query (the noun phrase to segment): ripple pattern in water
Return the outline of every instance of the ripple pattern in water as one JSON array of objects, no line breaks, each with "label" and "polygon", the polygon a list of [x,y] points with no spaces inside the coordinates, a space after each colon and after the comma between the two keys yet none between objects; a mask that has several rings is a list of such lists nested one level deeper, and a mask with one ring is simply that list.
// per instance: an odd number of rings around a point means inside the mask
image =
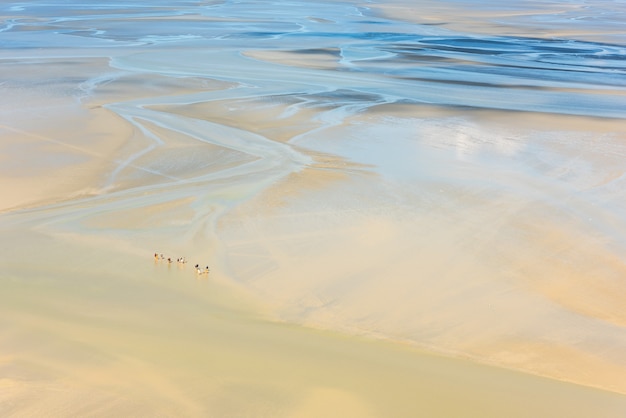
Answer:
[{"label": "ripple pattern in water", "polygon": [[[28,56],[34,49],[49,48],[51,54],[92,54],[105,56],[115,49],[113,66],[135,71],[149,71],[174,76],[200,76],[234,81],[252,88],[271,86],[276,94],[289,94],[294,92],[346,89],[377,95],[385,102],[404,101],[445,105],[614,117],[622,117],[626,109],[624,73],[626,68],[624,45],[571,39],[485,35],[454,32],[441,26],[410,23],[382,17],[364,4],[349,2],[260,2],[256,1],[218,2],[126,2],[92,3],[88,5],[33,1],[28,3],[3,3],[2,45],[4,58]],[[289,52],[293,58],[287,68],[250,62],[245,52]],[[312,57],[319,59],[323,56],[334,64],[331,68],[315,69]]]}]

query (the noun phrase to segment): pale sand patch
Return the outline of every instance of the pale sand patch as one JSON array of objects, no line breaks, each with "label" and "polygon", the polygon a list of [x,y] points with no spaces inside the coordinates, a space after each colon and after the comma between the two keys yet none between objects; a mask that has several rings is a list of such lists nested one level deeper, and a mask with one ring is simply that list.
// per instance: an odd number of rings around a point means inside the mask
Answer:
[{"label": "pale sand patch", "polygon": [[[109,189],[118,190],[141,188],[150,185],[155,185],[171,183],[173,188],[182,188],[182,183],[200,183],[208,176],[221,173],[259,159],[254,156],[238,150],[217,145],[187,135],[172,129],[166,128],[145,120],[139,119],[133,122],[148,136],[159,139],[157,144],[150,144],[144,150],[125,148],[123,155],[133,154],[132,162],[119,166],[115,173],[115,180]],[[145,139],[141,137],[132,142],[141,144]],[[207,132],[205,136],[209,139],[213,133]]]},{"label": "pale sand patch", "polygon": [[93,80],[90,86],[95,94],[85,99],[87,107],[95,107],[112,103],[130,103],[146,104],[152,101],[166,100],[173,97],[201,97],[204,93],[230,89],[236,87],[236,83],[217,80],[205,77],[203,78],[191,76],[176,78],[156,74],[146,73],[135,74],[117,70]]},{"label": "pale sand patch", "polygon": [[[221,219],[219,230],[224,259],[235,278],[278,306],[284,320],[408,341],[438,350],[556,378],[626,393],[626,364],[619,354],[626,349],[626,336],[622,331],[626,312],[619,296],[625,292],[621,208],[624,204],[619,186],[625,147],[623,128],[619,121],[584,118],[481,112],[464,114],[460,123],[450,109],[393,105],[395,114],[415,117],[407,126],[419,140],[403,149],[402,134],[392,123],[379,131],[362,131],[349,123],[325,131],[328,144],[357,161],[384,164],[386,156],[395,163],[394,169],[379,166],[373,169],[385,175],[377,178],[363,165],[349,177],[340,165],[306,169]],[[404,163],[396,154],[414,153],[409,159],[413,171],[398,177]],[[359,154],[335,145],[351,143],[358,149],[368,148],[369,154]],[[434,116],[445,118],[422,126],[419,121]],[[378,117],[376,111],[359,116],[360,121]],[[480,128],[474,133],[471,120],[480,120]],[[493,165],[504,158],[503,166]]]},{"label": "pale sand patch", "polygon": [[357,398],[351,393],[333,388],[315,388],[308,393],[306,399],[299,405],[297,410],[292,411],[289,415],[295,418],[315,418],[320,416],[341,418],[342,417],[367,418],[376,416],[363,402]]},{"label": "pale sand patch", "polygon": [[299,135],[316,129],[323,125],[322,121],[316,120],[315,116],[319,114],[319,109],[312,109],[306,106],[309,102],[305,94],[300,96],[296,95],[270,96],[236,99],[224,99],[177,105],[156,105],[149,107],[156,110],[201,120],[205,120],[256,133],[272,140],[286,142]]},{"label": "pale sand patch", "polygon": [[302,66],[309,68],[335,70],[340,67],[339,63],[341,59],[340,49],[336,48],[303,48],[298,50],[288,51],[283,50],[273,51],[257,51],[253,50],[244,52],[243,55],[259,60],[277,63],[288,66],[293,66],[297,67]]},{"label": "pale sand patch", "polygon": [[16,123],[0,125],[0,132],[2,139],[2,168],[0,172],[0,183],[5,191],[0,210],[14,209],[18,207],[40,205],[87,195],[100,193],[106,185],[107,175],[118,162],[114,151],[130,138],[130,129],[114,115],[102,109],[92,111],[88,116],[82,113],[72,116],[72,110],[64,109],[57,114],[53,111],[48,111],[51,119],[58,115],[58,122],[47,121],[30,125],[26,127],[15,127]]},{"label": "pale sand patch", "polygon": [[[478,4],[459,1],[420,1],[418,8],[414,2],[403,0],[394,0],[378,4],[367,4],[366,6],[385,16],[395,20],[408,21],[426,25],[434,25],[462,33],[469,32],[477,35],[516,36],[524,37],[574,39],[603,42],[617,42],[623,37],[617,20],[612,21],[603,15],[616,7],[612,2],[596,2],[591,9],[582,2],[547,2],[527,1],[516,4],[506,4],[496,1],[485,2]],[[576,25],[572,24],[573,19],[578,19],[584,24]],[[596,12],[600,13],[599,24],[594,21]]]},{"label": "pale sand patch", "polygon": [[[207,279],[196,279],[194,275],[152,263],[149,253],[140,258],[90,239],[79,243],[55,235],[44,238],[33,232],[16,230],[29,245],[30,250],[43,254],[38,263],[22,264],[31,254],[23,248],[2,247],[2,252],[17,264],[4,265],[3,291],[0,295],[0,344],[11,353],[0,362],[3,374],[0,413],[5,416],[76,415],[107,416],[207,416],[304,417],[321,412],[325,416],[466,416],[470,417],[503,416],[613,416],[626,409],[626,399],[617,395],[420,352],[402,345],[347,336],[269,321],[262,316],[263,308],[239,291],[227,286],[219,271]],[[64,253],[71,253],[74,263],[59,263]]]},{"label": "pale sand patch", "polygon": [[[3,107],[0,119],[0,184],[3,194],[0,211],[47,204],[82,197],[101,194],[106,191],[120,190],[200,176],[251,160],[248,156],[193,139],[142,120],[127,120],[101,106],[109,104],[129,102],[131,106],[139,100],[149,97],[156,100],[174,95],[198,94],[232,87],[232,83],[220,82],[205,78],[186,77],[179,79],[150,74],[133,75],[109,68],[106,58],[68,58],[62,62],[57,59],[26,59],[21,61],[5,60],[0,71],[6,73],[3,85]],[[41,82],[41,66],[45,66],[46,82]],[[21,103],[17,107],[10,103]]]},{"label": "pale sand patch", "polygon": [[[435,349],[569,381],[624,392],[626,364],[618,354],[626,348],[626,338],[616,325],[623,323],[626,313],[618,295],[626,291],[618,276],[607,275],[598,278],[591,274],[598,269],[592,260],[599,260],[608,249],[591,242],[567,251],[580,262],[555,272],[552,259],[565,264],[553,251],[553,244],[510,242],[508,237],[485,231],[481,225],[497,212],[475,213],[471,224],[446,212],[433,217],[421,212],[419,221],[411,218],[410,214],[382,207],[366,210],[353,209],[309,212],[284,210],[272,217],[262,217],[252,213],[239,213],[232,229],[226,226],[221,234],[230,268],[238,278],[265,298],[276,303],[285,319],[312,325],[409,341]],[[545,289],[531,279],[537,277],[565,283],[575,279],[580,284],[564,292]],[[500,228],[524,231],[524,227],[507,218],[499,220]],[[612,288],[592,290],[599,280],[606,281]],[[313,197],[310,202],[324,200],[330,204],[328,189],[323,196]],[[518,212],[515,207],[505,208],[500,200],[498,211]],[[568,234],[559,242],[567,243],[580,238]],[[515,337],[518,344],[510,344],[511,337]],[[334,198],[331,207],[339,206]]]},{"label": "pale sand patch", "polygon": [[[411,290],[409,271],[417,267],[410,258],[397,258],[398,249],[406,255],[412,244],[403,238],[411,225],[386,216],[393,208],[382,194],[372,213],[354,207],[354,193],[364,198],[377,189],[375,178],[364,165],[350,164],[339,158],[317,153],[315,167],[299,173],[242,209],[255,210],[257,218],[241,210],[224,220],[242,227],[220,235],[210,278],[197,278],[192,271],[152,262],[151,253],[155,245],[191,251],[195,241],[177,237],[182,230],[204,228],[204,221],[193,214],[207,212],[207,208],[181,191],[155,198],[155,193],[121,193],[85,199],[59,207],[5,215],[2,225],[3,292],[0,296],[1,345],[11,354],[1,363],[6,381],[0,413],[10,416],[69,415],[231,416],[248,414],[271,417],[309,416],[319,411],[326,416],[341,412],[343,416],[555,416],[610,416],[626,409],[622,397],[583,388],[418,352],[401,345],[354,338],[269,321],[277,300],[303,290],[303,275],[310,277],[314,290],[303,297],[295,308],[313,309],[339,295],[346,301],[334,300],[341,309],[305,315],[309,324],[321,325],[329,314],[329,326],[355,332],[350,323],[384,323],[389,308],[417,303],[407,291],[407,301],[393,299],[397,283]],[[269,307],[260,303],[224,273],[233,268],[219,259],[224,244],[238,263],[234,272],[259,266],[242,257],[258,257],[279,267],[276,283],[253,272],[245,276],[263,286]],[[357,291],[356,299],[349,295],[353,280],[383,273],[394,265],[404,282],[371,283]],[[242,230],[245,247],[232,248],[231,234]],[[417,265],[434,255],[450,251],[436,245]],[[418,302],[430,311],[428,290]],[[399,316],[388,324],[407,325],[400,309]],[[184,146],[187,139],[176,136],[170,146]],[[432,238],[441,231],[442,224],[430,224]],[[413,227],[424,235],[429,219]],[[272,218],[280,206],[291,216]],[[479,317],[476,330],[488,323]],[[342,184],[358,186],[347,193]],[[342,183],[350,179],[361,179],[363,183]],[[293,202],[302,206],[292,214]],[[367,272],[380,261],[380,269]],[[337,218],[337,207],[346,209]]]}]

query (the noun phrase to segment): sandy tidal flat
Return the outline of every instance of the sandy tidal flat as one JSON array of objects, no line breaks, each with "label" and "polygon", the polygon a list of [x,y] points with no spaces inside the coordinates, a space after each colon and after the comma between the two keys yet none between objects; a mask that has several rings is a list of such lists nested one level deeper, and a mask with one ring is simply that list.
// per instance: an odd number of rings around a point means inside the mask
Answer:
[{"label": "sandy tidal flat", "polygon": [[[418,13],[404,2],[192,3],[178,2],[72,5],[36,1],[1,5],[0,53],[0,416],[250,416],[259,417],[572,416],[620,416],[626,414],[626,295],[625,95],[622,35],[612,25],[622,5],[604,2],[593,7],[524,1],[514,10],[489,3],[470,8],[467,2],[424,2]],[[152,259],[156,251],[174,259],[185,255],[188,265]],[[210,275],[197,275],[192,265],[211,266]]]}]

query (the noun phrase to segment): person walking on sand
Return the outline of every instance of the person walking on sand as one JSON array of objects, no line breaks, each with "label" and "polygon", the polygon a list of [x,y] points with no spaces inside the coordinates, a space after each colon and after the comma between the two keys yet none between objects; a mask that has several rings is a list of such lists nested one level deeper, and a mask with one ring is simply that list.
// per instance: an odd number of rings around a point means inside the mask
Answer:
[{"label": "person walking on sand", "polygon": [[159,259],[159,257],[157,253],[154,253],[154,257],[155,261],[158,261]]}]

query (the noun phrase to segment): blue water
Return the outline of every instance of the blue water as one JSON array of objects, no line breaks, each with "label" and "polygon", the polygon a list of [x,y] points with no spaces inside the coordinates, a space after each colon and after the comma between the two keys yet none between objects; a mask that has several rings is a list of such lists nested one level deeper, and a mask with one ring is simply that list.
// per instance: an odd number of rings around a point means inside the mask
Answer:
[{"label": "blue water", "polygon": [[[282,82],[303,82],[311,71],[293,64],[286,79],[274,80],[269,73],[247,74],[239,69],[256,65],[248,60],[238,60],[215,69],[199,57],[212,53],[284,50],[299,55],[304,68],[312,52],[325,52],[338,58],[337,68],[315,73],[316,90],[330,90],[348,87],[351,91],[368,94],[374,101],[424,103],[451,106],[543,112],[620,118],[626,115],[626,48],[619,24],[626,8],[623,2],[598,3],[598,10],[593,9],[595,2],[516,2],[516,10],[540,10],[547,5],[578,5],[559,12],[509,18],[509,24],[518,29],[539,22],[560,27],[566,26],[583,34],[572,37],[544,37],[530,26],[525,36],[485,34],[450,29],[443,15],[437,24],[422,24],[386,18],[366,3],[325,1],[228,1],[224,2],[148,1],[77,4],[73,2],[32,1],[25,2],[4,2],[0,7],[3,20],[0,30],[1,59],[38,56],[44,49],[54,55],[126,56],[125,61],[140,53],[160,54],[165,59],[175,51],[177,55],[166,67],[144,69],[172,75],[197,75],[252,85],[271,83],[280,94],[293,94],[292,86],[281,86]],[[585,33],[598,34],[608,41],[585,40]],[[486,12],[508,7],[481,3]],[[449,3],[458,7],[475,7],[469,1]],[[459,9],[458,20],[463,21],[463,9]],[[345,78],[351,78],[355,81],[345,86]]]}]

